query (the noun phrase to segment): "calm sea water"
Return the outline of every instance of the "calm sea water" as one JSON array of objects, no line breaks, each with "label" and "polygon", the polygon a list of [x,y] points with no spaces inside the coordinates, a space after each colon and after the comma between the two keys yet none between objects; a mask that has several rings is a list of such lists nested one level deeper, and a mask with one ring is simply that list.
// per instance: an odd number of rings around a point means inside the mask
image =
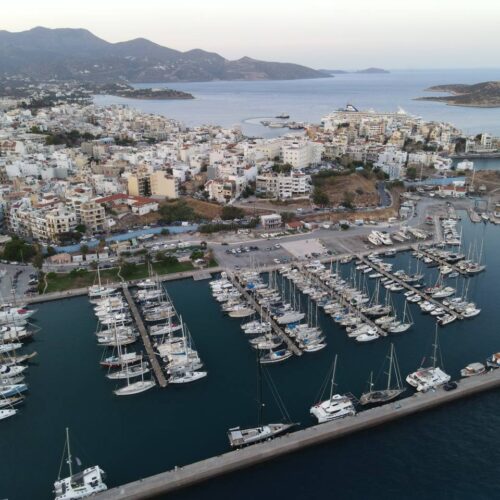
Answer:
[{"label": "calm sea water", "polygon": [[[111,393],[117,384],[108,380],[98,364],[101,354],[94,337],[95,322],[90,305],[85,297],[39,305],[35,320],[42,330],[27,350],[38,350],[39,356],[27,375],[30,389],[25,406],[16,417],[0,422],[0,497],[15,500],[51,498],[51,489],[58,472],[66,425],[71,428],[73,453],[87,465],[98,463],[108,474],[108,485],[113,486],[229,450],[226,435],[228,427],[254,425],[257,417],[256,398],[255,356],[239,328],[239,321],[224,316],[210,294],[208,283],[185,280],[167,284],[168,290],[189,327],[209,375],[194,385],[159,389],[129,398],[117,398]],[[491,392],[303,452],[168,496],[180,500],[230,498],[317,498],[325,496],[342,499],[438,499],[497,498],[500,413],[500,392]],[[362,346],[350,340],[332,320],[320,313],[320,321],[328,340],[328,348],[318,353],[297,357],[269,370],[293,419],[307,426],[314,423],[309,414],[335,353],[339,353],[338,389],[360,395],[372,370],[377,373],[392,340],[395,344],[403,376],[418,367],[424,356],[430,356],[435,323],[412,305],[415,327],[407,333]],[[483,310],[477,318],[448,325],[440,336],[445,369],[455,377],[466,363],[480,360],[500,349],[498,290],[500,268],[497,264],[500,227],[480,224],[474,225],[464,220],[464,238],[467,243],[484,240],[487,271],[469,280],[469,295]],[[394,258],[395,268],[417,264],[408,253]],[[266,419],[278,419],[278,410],[267,394]],[[436,269],[428,269],[426,282],[431,283],[436,279]],[[396,305],[402,310],[403,296],[394,295]],[[348,277],[351,267],[344,265],[343,272]]]},{"label": "calm sea water", "polygon": [[180,120],[190,126],[204,124],[219,124],[225,126],[240,125],[247,135],[267,136],[280,135],[285,129],[269,129],[261,126],[259,119],[273,117],[283,112],[290,114],[290,118],[297,121],[319,122],[322,116],[350,103],[361,109],[374,109],[380,111],[395,111],[400,107],[425,119],[451,122],[469,134],[486,131],[500,136],[500,109],[461,108],[433,102],[417,101],[413,98],[425,95],[424,89],[433,85],[451,83],[474,83],[491,80],[500,80],[500,69],[420,70],[394,71],[388,74],[372,75],[348,74],[322,79],[282,81],[181,83],[177,84],[154,84],[155,87],[169,87],[192,93],[196,99],[190,100],[155,101],[126,99],[109,96],[96,96],[96,104],[122,103],[128,104],[147,112],[157,113]]}]

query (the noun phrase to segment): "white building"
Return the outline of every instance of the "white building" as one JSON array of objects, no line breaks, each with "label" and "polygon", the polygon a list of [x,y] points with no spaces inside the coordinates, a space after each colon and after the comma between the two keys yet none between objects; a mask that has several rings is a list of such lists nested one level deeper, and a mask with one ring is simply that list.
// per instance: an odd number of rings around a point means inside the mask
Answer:
[{"label": "white building", "polygon": [[308,197],[311,190],[311,186],[309,182],[310,177],[299,171],[293,171],[288,174],[265,173],[257,176],[256,183],[256,187],[257,191],[262,193],[269,197],[280,199],[287,199],[301,197]]},{"label": "white building", "polygon": [[281,215],[277,214],[267,214],[269,215],[264,215],[260,216],[261,224],[264,229],[276,229],[282,226],[282,220]]},{"label": "white building", "polygon": [[283,163],[292,165],[293,168],[302,169],[321,162],[322,154],[324,149],[323,144],[310,141],[305,141],[303,142],[285,142],[282,147],[282,157]]}]

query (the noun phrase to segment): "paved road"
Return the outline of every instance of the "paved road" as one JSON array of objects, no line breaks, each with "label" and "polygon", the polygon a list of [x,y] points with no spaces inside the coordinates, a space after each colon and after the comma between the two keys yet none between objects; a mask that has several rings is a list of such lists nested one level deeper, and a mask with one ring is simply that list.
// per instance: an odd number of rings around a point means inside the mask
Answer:
[{"label": "paved road", "polygon": [[[18,298],[22,297],[30,286],[28,283],[30,279],[29,275],[37,271],[30,265],[22,265],[0,264],[0,271],[5,270],[6,274],[0,279],[0,290],[1,300],[10,301],[13,299],[13,294]],[[14,279],[17,273],[18,274],[17,281],[17,285],[13,288]]]},{"label": "paved road", "polygon": [[384,208],[389,207],[392,205],[392,199],[390,194],[385,188],[385,182],[381,181],[377,183],[377,188],[379,196],[379,206]]}]

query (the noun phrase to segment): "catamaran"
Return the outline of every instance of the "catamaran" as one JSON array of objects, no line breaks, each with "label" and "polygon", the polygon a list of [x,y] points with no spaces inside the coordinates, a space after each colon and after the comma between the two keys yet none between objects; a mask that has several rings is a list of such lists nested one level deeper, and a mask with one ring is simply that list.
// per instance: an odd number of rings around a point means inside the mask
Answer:
[{"label": "catamaran", "polygon": [[[92,466],[74,474],[73,471],[72,458],[71,454],[68,428],[66,428],[66,438],[65,455],[67,451],[66,463],[68,464],[70,476],[62,479],[60,478],[63,462],[62,460],[57,481],[54,484],[55,500],[74,500],[88,497],[108,489],[104,482],[105,472],[98,466]],[[79,459],[75,460],[79,463]]]},{"label": "catamaran", "polygon": [[354,416],[356,412],[354,405],[350,397],[346,395],[336,394],[333,393],[335,386],[335,379],[338,355],[335,355],[330,386],[330,393],[328,399],[311,407],[310,412],[313,416],[317,418],[318,423],[322,423],[350,416]]},{"label": "catamaran", "polygon": [[385,358],[389,360],[389,364],[387,373],[387,386],[383,389],[374,389],[373,373],[370,375],[369,390],[361,395],[360,400],[360,404],[364,405],[385,403],[394,399],[406,390],[403,386],[398,363],[393,343],[390,344],[389,355]]},{"label": "catamaran", "polygon": [[416,371],[408,375],[406,378],[407,383],[418,390],[416,391],[423,392],[438,387],[445,384],[450,381],[451,376],[447,374],[440,368],[436,366],[437,361],[438,343],[438,326],[436,325],[435,337],[433,347],[432,366],[424,368],[420,368]]}]

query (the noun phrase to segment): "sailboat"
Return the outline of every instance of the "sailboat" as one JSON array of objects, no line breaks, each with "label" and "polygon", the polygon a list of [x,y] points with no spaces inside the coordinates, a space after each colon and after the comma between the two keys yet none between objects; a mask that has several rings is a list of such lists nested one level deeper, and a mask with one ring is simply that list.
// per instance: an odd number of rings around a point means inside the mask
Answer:
[{"label": "sailboat", "polygon": [[85,498],[106,490],[107,490],[107,485],[103,482],[105,475],[104,471],[98,466],[92,466],[74,474],[73,469],[69,437],[69,431],[66,427],[66,441],[64,454],[67,454],[66,464],[68,464],[70,476],[62,479],[60,478],[63,462],[64,464],[64,455],[60,468],[58,478],[54,485],[55,500],[69,500]]},{"label": "sailboat", "polygon": [[330,393],[328,399],[311,407],[310,412],[313,416],[317,418],[318,423],[322,423],[350,416],[354,416],[356,412],[353,402],[347,395],[335,394],[333,393],[335,386],[335,379],[338,355],[335,355],[330,386]]},{"label": "sailboat", "polygon": [[[369,388],[368,392],[362,394],[360,398],[360,404],[364,405],[384,403],[392,400],[399,396],[405,389],[402,384],[402,380],[396,355],[394,346],[391,342],[388,357],[389,361],[389,365],[387,373],[387,384],[386,389],[374,390],[373,373],[370,374]],[[394,380],[394,387],[392,384]]]},{"label": "sailboat", "polygon": [[208,372],[198,370],[202,364],[197,352],[193,347],[193,340],[186,325],[180,316],[180,322],[182,326],[182,337],[169,336],[164,343],[158,346],[159,351],[165,355],[168,360],[167,371],[170,374],[169,383],[180,384],[192,382],[199,380],[207,376]]},{"label": "sailboat", "polygon": [[437,361],[438,343],[438,327],[436,323],[435,337],[433,347],[432,366],[425,368],[420,368],[416,371],[408,375],[406,378],[407,383],[420,392],[424,392],[430,389],[432,389],[445,384],[449,382],[451,378],[450,375],[446,374],[442,369],[436,366]]},{"label": "sailboat", "polygon": [[[156,385],[155,381],[153,379],[145,380],[144,377],[144,370],[141,371],[141,380],[136,381],[131,383],[129,379],[135,377],[131,372],[131,368],[127,363],[125,366],[125,377],[127,381],[127,385],[114,391],[114,395],[121,396],[132,395],[144,392],[152,388]],[[141,355],[141,367],[142,365],[142,357]]]},{"label": "sailboat", "polygon": [[117,289],[112,287],[102,286],[101,282],[100,271],[99,267],[97,267],[97,272],[98,284],[93,285],[88,289],[88,293],[91,304],[95,301],[105,297],[108,297],[115,293]]},{"label": "sailboat", "polygon": [[0,411],[0,420],[2,420],[10,417],[15,415],[17,412],[17,410],[15,409],[3,409],[1,410]]},{"label": "sailboat", "polygon": [[258,371],[258,426],[254,427],[242,429],[240,426],[228,429],[228,436],[231,447],[236,448],[246,446],[270,439],[286,432],[298,424],[291,422],[290,418],[273,382],[270,378],[270,376],[266,371],[267,381],[273,395],[285,421],[285,422],[262,424],[264,405],[262,399],[262,367],[259,359],[257,359]]},{"label": "sailboat", "polygon": [[407,301],[405,301],[404,306],[403,318],[402,323],[398,321],[391,325],[389,325],[387,329],[389,333],[401,333],[405,332],[410,329],[413,325],[413,320],[411,316],[410,310],[407,304]]},{"label": "sailboat", "polygon": [[[136,364],[123,363],[120,370],[112,371],[107,374],[106,377],[112,380],[132,378],[142,376],[150,371],[149,363],[142,360],[142,354],[139,358],[140,362]],[[118,359],[123,361],[122,349],[119,343],[117,347],[118,351]]]}]

